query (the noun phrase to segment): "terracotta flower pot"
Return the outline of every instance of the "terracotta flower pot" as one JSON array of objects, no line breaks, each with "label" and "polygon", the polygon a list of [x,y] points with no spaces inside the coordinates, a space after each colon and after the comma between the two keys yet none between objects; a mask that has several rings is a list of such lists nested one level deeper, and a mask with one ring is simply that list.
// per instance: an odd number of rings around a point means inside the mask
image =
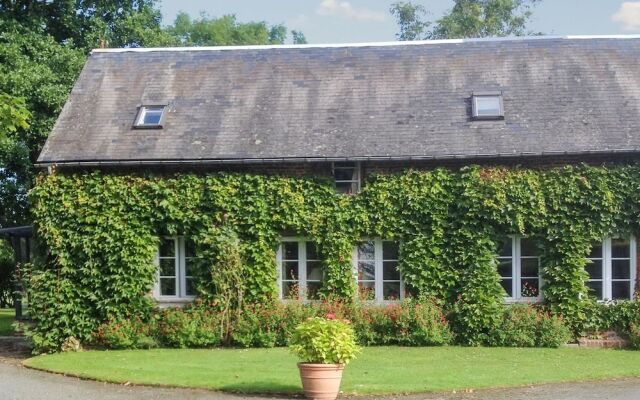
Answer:
[{"label": "terracotta flower pot", "polygon": [[304,363],[298,363],[303,389],[306,397],[313,400],[335,400],[338,395],[344,367],[344,364],[326,364]]}]

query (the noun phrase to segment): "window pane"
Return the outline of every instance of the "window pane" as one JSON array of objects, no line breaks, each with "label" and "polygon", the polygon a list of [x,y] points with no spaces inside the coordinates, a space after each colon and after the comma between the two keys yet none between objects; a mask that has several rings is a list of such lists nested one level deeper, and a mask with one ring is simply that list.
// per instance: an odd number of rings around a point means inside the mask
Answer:
[{"label": "window pane", "polygon": [[586,284],[589,289],[590,294],[598,299],[603,299],[602,285],[602,281],[591,281]]},{"label": "window pane", "polygon": [[319,298],[319,291],[321,287],[321,283],[319,282],[307,282],[307,299],[314,300],[318,300]]},{"label": "window pane", "polygon": [[375,263],[372,261],[366,261],[364,262],[358,262],[358,280],[375,280]]},{"label": "window pane", "polygon": [[358,285],[359,291],[359,295],[360,299],[365,300],[375,300],[375,283],[373,282],[359,282]]},{"label": "window pane", "polygon": [[602,279],[603,274],[602,265],[602,260],[587,260],[587,263],[585,268],[587,273],[589,274],[589,278],[592,279]]},{"label": "window pane", "polygon": [[522,238],[520,241],[521,252],[521,256],[538,256],[538,250],[533,241],[534,240]]},{"label": "window pane", "polygon": [[310,280],[322,280],[322,273],[321,262],[319,261],[308,261],[307,264],[307,279]]},{"label": "window pane", "polygon": [[539,277],[539,258],[521,258],[521,277]]},{"label": "window pane", "polygon": [[190,258],[186,258],[185,261],[185,276],[193,276],[195,271],[196,259]]},{"label": "window pane", "polygon": [[623,282],[612,282],[612,300],[623,299],[630,299],[630,281]]},{"label": "window pane", "polygon": [[612,239],[611,242],[612,258],[630,258],[630,243],[628,239]]},{"label": "window pane", "polygon": [[188,296],[195,296],[196,294],[195,282],[194,282],[193,278],[186,278],[186,293],[184,293]]},{"label": "window pane", "polygon": [[539,297],[539,279],[522,279],[521,284],[521,297]]},{"label": "window pane", "polygon": [[400,298],[400,283],[398,282],[387,282],[383,283],[383,299],[386,300],[399,300]]},{"label": "window pane", "polygon": [[160,257],[175,257],[175,243],[174,239],[170,239],[162,238],[160,242],[160,244],[159,253]]},{"label": "window pane", "polygon": [[602,243],[600,242],[596,242],[592,244],[590,255],[589,253],[588,258],[602,258]]},{"label": "window pane", "polygon": [[368,242],[363,242],[359,243],[358,248],[358,260],[374,260],[375,258],[375,251],[374,242],[370,241],[366,241]]},{"label": "window pane", "polygon": [[336,181],[346,181],[355,180],[356,178],[355,173],[356,169],[355,168],[351,168],[339,169],[336,168],[334,171],[334,177]]},{"label": "window pane", "polygon": [[175,276],[176,274],[176,266],[175,259],[161,259],[159,260],[160,264],[160,275],[163,276]]},{"label": "window pane", "polygon": [[299,276],[298,271],[298,262],[296,261],[287,261],[283,262],[283,273],[282,275],[284,280],[297,280]]},{"label": "window pane", "polygon": [[318,260],[320,259],[316,244],[312,242],[306,242],[306,259],[309,260]]},{"label": "window pane", "polygon": [[400,280],[400,273],[398,270],[398,265],[397,261],[387,261],[383,262],[383,280]]},{"label": "window pane", "polygon": [[498,260],[498,273],[503,277],[512,277],[512,262],[511,260],[507,260],[501,259],[503,260]]},{"label": "window pane", "polygon": [[630,265],[630,260],[611,260],[612,275],[612,279],[630,279],[631,268]]},{"label": "window pane", "polygon": [[501,282],[501,284],[508,297],[513,297],[512,279],[502,279]]},{"label": "window pane", "polygon": [[194,257],[196,256],[195,251],[195,244],[192,239],[186,238],[184,239],[185,245],[185,257]]},{"label": "window pane", "polygon": [[163,296],[174,296],[176,295],[176,291],[175,278],[161,278],[160,281],[160,294]]},{"label": "window pane", "polygon": [[512,238],[503,238],[498,244],[497,254],[503,257],[507,257],[512,255]]},{"label": "window pane", "polygon": [[499,96],[476,96],[476,110],[478,115],[489,115],[494,116],[501,115],[500,102]]},{"label": "window pane", "polygon": [[336,182],[336,191],[340,193],[347,194],[353,194],[357,192],[357,183],[355,182]]},{"label": "window pane", "polygon": [[390,241],[384,241],[382,242],[383,248],[383,259],[386,260],[398,260],[399,256],[399,247],[398,243]]},{"label": "window pane", "polygon": [[298,243],[296,242],[283,242],[282,246],[283,248],[283,259],[288,260],[297,260],[298,258]]},{"label": "window pane", "polygon": [[161,117],[162,113],[162,108],[145,108],[143,111],[143,119],[142,123],[145,125],[158,125],[160,122]]},{"label": "window pane", "polygon": [[283,298],[286,299],[296,299],[296,301],[299,297],[299,287],[297,282],[283,282]]}]

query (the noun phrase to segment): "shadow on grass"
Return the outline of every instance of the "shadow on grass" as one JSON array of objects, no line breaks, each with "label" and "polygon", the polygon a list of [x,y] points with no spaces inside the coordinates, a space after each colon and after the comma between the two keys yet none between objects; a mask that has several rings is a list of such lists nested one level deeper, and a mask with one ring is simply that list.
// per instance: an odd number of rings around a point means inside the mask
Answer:
[{"label": "shadow on grass", "polygon": [[241,393],[245,397],[267,397],[277,399],[281,399],[300,398],[304,397],[303,395],[301,386],[283,384],[275,382],[263,381],[253,381],[249,382],[240,382],[229,385],[219,387],[217,390],[234,393]]}]

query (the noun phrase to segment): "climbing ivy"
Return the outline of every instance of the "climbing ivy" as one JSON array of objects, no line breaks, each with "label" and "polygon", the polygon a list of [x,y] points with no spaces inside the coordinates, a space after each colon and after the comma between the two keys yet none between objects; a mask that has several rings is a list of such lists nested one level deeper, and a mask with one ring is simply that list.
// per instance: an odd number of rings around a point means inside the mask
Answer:
[{"label": "climbing ivy", "polygon": [[[495,250],[500,237],[508,233],[533,237],[542,252],[543,292],[551,310],[562,314],[578,334],[587,318],[584,310],[592,301],[587,294],[584,266],[590,243],[607,235],[637,232],[640,213],[640,166],[633,165],[604,167],[574,166],[544,170],[468,167],[458,170],[407,171],[399,174],[373,176],[358,196],[336,195],[331,182],[321,178],[298,178],[232,173],[154,175],[150,174],[129,175],[94,172],[41,175],[31,195],[38,234],[51,251],[46,262],[33,268],[31,313],[35,322],[30,334],[39,350],[55,350],[70,335],[86,341],[101,322],[133,314],[147,316],[153,304],[149,296],[156,272],[153,262],[160,236],[180,234],[194,237],[197,255],[208,255],[222,225],[233,228],[239,240],[244,269],[244,303],[274,301],[277,293],[275,256],[280,235],[292,232],[315,240],[323,257],[325,275],[322,295],[351,300],[357,292],[352,273],[351,252],[360,237],[380,237],[401,241],[400,268],[410,292],[432,296],[446,308],[459,342],[474,345],[485,343],[500,322],[503,294],[496,268]],[[215,288],[215,284],[200,283],[199,288]]]}]

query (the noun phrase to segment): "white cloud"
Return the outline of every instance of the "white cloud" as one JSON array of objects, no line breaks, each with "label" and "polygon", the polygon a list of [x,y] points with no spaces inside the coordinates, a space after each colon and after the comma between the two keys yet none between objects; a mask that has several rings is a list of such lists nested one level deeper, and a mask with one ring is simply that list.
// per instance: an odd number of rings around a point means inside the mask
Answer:
[{"label": "white cloud", "polygon": [[381,12],[376,11],[365,8],[354,7],[350,2],[338,0],[323,0],[316,10],[316,14],[327,16],[334,15],[343,17],[349,19],[365,21],[384,21],[386,18],[386,14]]},{"label": "white cloud", "polygon": [[624,2],[616,13],[611,16],[612,20],[621,24],[622,26],[622,30],[628,32],[640,32],[640,1],[636,1],[634,2]]}]

